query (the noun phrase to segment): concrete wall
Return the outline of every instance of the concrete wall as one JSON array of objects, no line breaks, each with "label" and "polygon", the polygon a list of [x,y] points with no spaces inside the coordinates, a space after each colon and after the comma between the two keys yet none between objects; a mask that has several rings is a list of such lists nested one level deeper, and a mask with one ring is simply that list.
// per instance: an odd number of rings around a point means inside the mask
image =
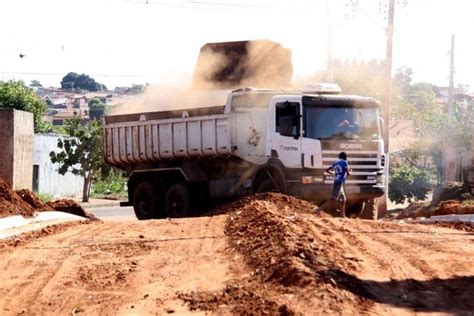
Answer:
[{"label": "concrete wall", "polygon": [[32,172],[33,174],[32,163],[33,139],[34,131],[33,115],[32,113],[9,109],[0,109],[0,177],[12,184],[14,189],[32,188]]},{"label": "concrete wall", "polygon": [[69,172],[64,175],[60,175],[57,171],[58,165],[51,162],[49,155],[51,151],[59,152],[60,151],[57,147],[57,140],[63,136],[55,135],[44,135],[36,134],[34,137],[34,141],[33,164],[38,166],[38,192],[42,194],[52,195],[54,197],[82,197],[83,180],[81,176],[76,176]]}]

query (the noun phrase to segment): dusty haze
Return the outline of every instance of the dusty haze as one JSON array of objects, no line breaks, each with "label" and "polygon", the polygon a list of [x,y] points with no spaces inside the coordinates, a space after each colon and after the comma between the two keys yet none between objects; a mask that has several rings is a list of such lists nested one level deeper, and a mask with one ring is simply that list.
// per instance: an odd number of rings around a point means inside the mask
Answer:
[{"label": "dusty haze", "polygon": [[277,43],[267,40],[229,42],[219,43],[208,43],[201,48],[194,72],[191,89],[184,89],[153,85],[148,86],[143,94],[129,99],[122,104],[109,110],[108,115],[170,110],[199,107],[204,107],[224,105],[229,92],[235,89],[246,87],[281,89],[290,87],[292,75],[291,51]]},{"label": "dusty haze", "polygon": [[147,112],[173,110],[180,109],[225,105],[227,96],[230,90],[209,90],[201,91],[189,89],[183,89],[157,85],[148,85],[143,93],[137,96],[129,98],[121,104],[109,109],[106,115],[114,115],[135,113],[142,112]]}]

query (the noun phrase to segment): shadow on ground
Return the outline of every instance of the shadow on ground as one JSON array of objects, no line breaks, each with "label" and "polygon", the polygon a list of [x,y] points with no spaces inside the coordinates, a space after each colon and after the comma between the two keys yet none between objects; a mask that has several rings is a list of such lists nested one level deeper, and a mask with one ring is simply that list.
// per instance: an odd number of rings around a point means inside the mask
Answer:
[{"label": "shadow on ground", "polygon": [[363,280],[339,270],[334,269],[327,271],[326,276],[331,276],[337,283],[341,287],[359,296],[372,300],[376,302],[409,309],[419,312],[473,313],[474,309],[474,276],[463,276],[447,279],[433,279],[424,281],[420,281],[412,279],[402,280],[393,280],[386,282],[381,282],[370,280]]}]

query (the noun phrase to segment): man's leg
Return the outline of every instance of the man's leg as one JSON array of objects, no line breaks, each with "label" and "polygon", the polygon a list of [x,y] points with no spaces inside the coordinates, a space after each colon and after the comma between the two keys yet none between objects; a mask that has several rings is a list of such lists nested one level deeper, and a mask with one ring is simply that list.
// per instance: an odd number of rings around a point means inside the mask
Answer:
[{"label": "man's leg", "polygon": [[346,205],[346,200],[345,188],[345,184],[342,184],[341,187],[339,199],[341,204],[341,215],[344,219],[346,217],[345,213]]},{"label": "man's leg", "polygon": [[337,183],[334,183],[333,188],[331,194],[331,198],[323,203],[319,208],[335,217],[337,212],[336,210],[338,202],[337,200],[338,198],[338,194],[340,190]]},{"label": "man's leg", "polygon": [[337,207],[340,211],[342,217],[345,217],[345,197],[343,189],[343,183],[334,183],[333,191],[332,194],[332,198],[336,203]]}]

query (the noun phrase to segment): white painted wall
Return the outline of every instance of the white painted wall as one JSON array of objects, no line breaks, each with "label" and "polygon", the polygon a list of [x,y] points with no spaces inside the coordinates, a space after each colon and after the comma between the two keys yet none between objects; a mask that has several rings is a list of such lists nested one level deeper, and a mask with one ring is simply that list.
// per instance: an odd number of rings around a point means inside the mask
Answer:
[{"label": "white painted wall", "polygon": [[39,170],[38,193],[50,195],[56,198],[61,197],[82,197],[83,178],[79,176],[76,176],[69,172],[64,175],[60,175],[57,171],[57,164],[53,165],[48,154],[52,151],[58,152],[57,143],[58,138],[63,138],[63,136],[50,134],[48,135],[35,134],[34,138],[33,157],[33,165],[39,165]]}]

